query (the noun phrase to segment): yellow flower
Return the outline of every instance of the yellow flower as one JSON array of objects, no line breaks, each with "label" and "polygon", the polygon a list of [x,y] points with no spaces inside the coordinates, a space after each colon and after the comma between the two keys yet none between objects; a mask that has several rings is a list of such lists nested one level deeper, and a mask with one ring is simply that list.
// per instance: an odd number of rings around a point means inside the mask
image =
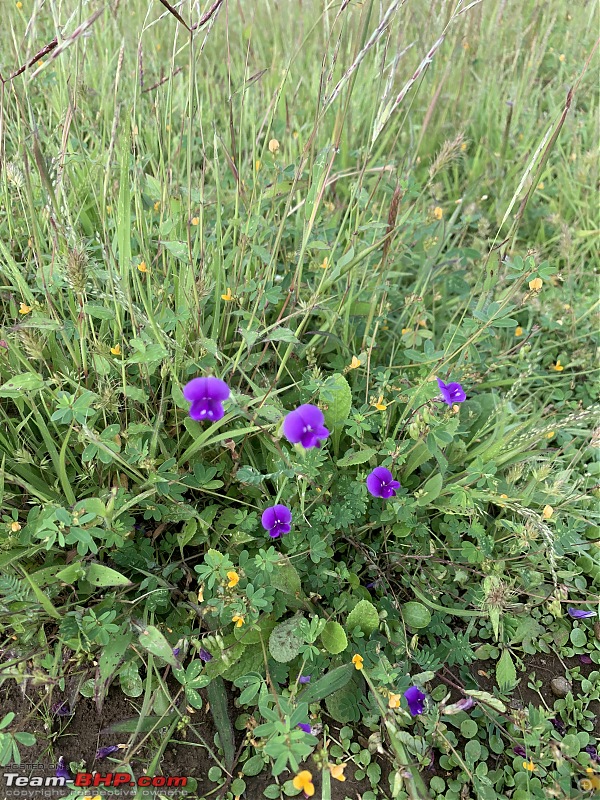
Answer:
[{"label": "yellow flower", "polygon": [[226,573],[228,580],[228,588],[233,588],[238,584],[240,579],[238,574],[234,571],[230,571]]},{"label": "yellow flower", "polygon": [[564,366],[561,363],[559,359],[558,358],[556,364],[551,366],[550,368],[555,371],[560,372],[564,370]]},{"label": "yellow flower", "polygon": [[17,9],[21,10],[23,6],[22,1],[21,3],[20,0],[16,4]]},{"label": "yellow flower", "polygon": [[463,151],[463,152],[467,150],[467,142],[463,142],[460,147],[460,150]]},{"label": "yellow flower", "polygon": [[21,526],[18,521],[13,521],[10,526],[12,532],[17,532],[21,530]]},{"label": "yellow flower", "polygon": [[159,51],[161,50],[161,45],[162,44],[158,43],[156,45],[156,50]]},{"label": "yellow flower", "polygon": [[326,256],[320,265],[321,270],[322,269],[327,269],[329,266],[329,260]]},{"label": "yellow flower", "polygon": [[199,603],[202,603],[204,600],[204,588],[202,584],[199,588],[197,598]]},{"label": "yellow flower", "polygon": [[146,265],[145,261],[141,261],[137,266],[138,270],[143,273],[147,273],[148,271],[147,265]]},{"label": "yellow flower", "polygon": [[560,62],[564,62],[566,57],[565,54],[560,54],[559,56],[559,60]]},{"label": "yellow flower", "polygon": [[199,224],[199,218],[197,217],[193,217],[191,220],[191,225],[194,226],[198,226]]},{"label": "yellow flower", "polygon": [[436,206],[433,211],[433,215],[436,220],[441,220],[443,216],[443,210],[440,206]]},{"label": "yellow flower", "polygon": [[514,335],[517,337],[519,337],[523,335],[523,329],[521,326],[517,326],[515,330]]},{"label": "yellow flower", "polygon": [[543,190],[545,186],[544,182],[542,181],[540,181],[538,185],[538,188],[541,190]]},{"label": "yellow flower", "polygon": [[418,325],[421,327],[427,327],[427,321],[423,319],[422,319],[418,321]]},{"label": "yellow flower", "polygon": [[390,693],[388,701],[388,706],[392,709],[400,707],[400,695],[398,694]]},{"label": "yellow flower", "polygon": [[553,507],[547,504],[548,505],[545,505],[542,511],[542,517],[545,519],[550,519],[552,516],[554,511]]},{"label": "yellow flower", "polygon": [[522,765],[525,770],[532,772],[535,770],[535,764],[531,761],[524,761]]},{"label": "yellow flower", "polygon": [[410,329],[408,328],[402,328],[401,332],[403,336],[404,335],[409,332]]},{"label": "yellow flower", "polygon": [[269,151],[273,154],[275,154],[279,151],[280,147],[279,141],[274,138],[269,141],[268,146]]},{"label": "yellow flower", "polygon": [[161,205],[160,201],[156,201],[154,204],[154,211],[157,212],[160,210],[160,205]]},{"label": "yellow flower", "polygon": [[555,432],[554,431],[550,431],[546,434],[546,438],[551,439],[555,436]]},{"label": "yellow flower", "polygon": [[19,312],[21,315],[25,315],[31,312],[33,307],[27,305],[23,302],[20,302]]},{"label": "yellow flower", "polygon": [[355,654],[352,658],[352,662],[355,667],[359,671],[363,669],[363,664],[364,660],[363,657],[358,654]]},{"label": "yellow flower", "polygon": [[292,135],[293,139],[297,140],[299,135],[298,131],[293,131]]},{"label": "yellow flower", "polygon": [[101,796],[100,795],[99,795],[92,796],[84,796],[82,800],[102,800]]},{"label": "yellow flower", "polygon": [[292,782],[294,787],[299,790],[302,790],[307,797],[312,797],[315,793],[315,788],[312,779],[312,774],[307,770],[303,770],[294,777]]},{"label": "yellow flower", "polygon": [[533,291],[538,291],[542,288],[543,282],[541,278],[537,277],[529,281],[529,288]]},{"label": "yellow flower", "polygon": [[383,395],[380,395],[376,402],[371,402],[371,405],[375,407],[377,410],[381,411],[385,411],[387,407],[387,406],[383,401]]},{"label": "yellow flower", "polygon": [[255,171],[258,172],[261,168],[261,163],[260,159],[257,159],[255,162]]},{"label": "yellow flower", "polygon": [[111,205],[107,205],[106,207],[106,211],[108,215],[111,215],[112,211],[112,207]]},{"label": "yellow flower", "polygon": [[233,296],[230,288],[228,286],[226,293],[221,295],[221,299],[227,302],[231,301],[233,298]]},{"label": "yellow flower", "polygon": [[359,358],[355,356],[353,356],[350,364],[348,368],[349,369],[355,369],[360,367],[361,363]]},{"label": "yellow flower", "polygon": [[346,779],[344,772],[347,765],[346,763],[338,764],[328,763],[328,767],[333,778],[343,783]]},{"label": "yellow flower", "polygon": [[508,495],[504,494],[502,494],[499,496],[503,499],[508,499]]},{"label": "yellow flower", "polygon": [[244,617],[240,615],[234,615],[232,618],[232,622],[234,622],[236,627],[238,628],[243,626],[244,622]]},{"label": "yellow flower", "polygon": [[117,343],[115,346],[110,348],[110,352],[114,355],[117,356],[121,354],[121,349],[120,344]]}]

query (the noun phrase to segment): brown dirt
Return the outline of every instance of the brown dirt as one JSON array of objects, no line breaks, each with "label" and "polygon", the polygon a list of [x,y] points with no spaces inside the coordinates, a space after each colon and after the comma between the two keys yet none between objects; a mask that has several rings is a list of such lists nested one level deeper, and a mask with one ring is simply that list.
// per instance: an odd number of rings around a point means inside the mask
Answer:
[{"label": "brown dirt", "polygon": [[[22,789],[12,790],[6,784],[3,773],[12,772],[30,776],[54,776],[58,756],[63,756],[66,763],[75,762],[81,763],[81,771],[97,771],[103,773],[119,771],[117,760],[94,761],[98,747],[128,742],[128,734],[112,735],[102,732],[114,723],[136,717],[141,702],[128,700],[117,688],[110,690],[100,716],[93,700],[81,697],[72,717],[62,718],[48,715],[48,702],[44,695],[33,689],[24,694],[12,681],[0,686],[0,717],[12,710],[17,716],[10,730],[32,732],[38,741],[31,747],[20,747],[22,766],[0,769],[0,800],[10,800],[25,796]],[[195,728],[212,748],[215,730],[210,714],[203,709],[195,714],[183,740],[181,734],[176,734],[175,739],[166,749],[157,774],[195,778],[198,785],[195,794],[178,794],[177,790],[161,790],[161,794],[174,798],[183,797],[204,800],[221,800],[216,785],[208,779],[208,770],[216,764],[206,750],[195,741],[193,732]],[[349,765],[344,783],[332,780],[332,800],[358,800],[370,786],[368,780],[358,781],[353,779],[354,769]],[[260,800],[266,787],[274,781],[266,772],[256,777],[244,777],[238,769],[233,777],[243,777],[247,787],[242,800]],[[143,774],[143,768],[158,746],[158,734],[129,762],[136,777]],[[29,787],[27,800],[39,800],[43,797],[55,799],[67,796],[67,789],[41,789],[36,797],[33,789]],[[321,796],[317,769],[312,768],[317,797]],[[119,789],[118,798],[133,797],[132,790]],[[104,789],[96,789],[91,795],[101,793],[102,798],[113,796]],[[52,703],[60,702],[62,698],[54,695]],[[243,734],[239,732],[237,746],[241,743]],[[47,730],[45,724],[51,720],[51,729]],[[290,777],[281,776],[282,783]],[[90,792],[82,790],[82,797]],[[304,766],[311,770],[311,763]]]}]

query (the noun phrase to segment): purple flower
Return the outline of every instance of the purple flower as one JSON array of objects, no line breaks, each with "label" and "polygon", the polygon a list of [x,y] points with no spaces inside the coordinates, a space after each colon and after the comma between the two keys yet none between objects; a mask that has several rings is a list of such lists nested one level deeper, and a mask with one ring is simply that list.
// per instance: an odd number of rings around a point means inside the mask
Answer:
[{"label": "purple flower", "polygon": [[174,647],[172,651],[173,656],[176,658],[179,656],[180,651],[180,647]]},{"label": "purple flower", "polygon": [[59,757],[55,773],[57,778],[63,778],[64,780],[71,781],[72,779],[63,757]]},{"label": "purple flower", "polygon": [[267,508],[262,515],[262,526],[268,531],[271,538],[277,538],[290,532],[291,528],[292,515],[290,510],[284,504],[277,504]]},{"label": "purple flower", "polygon": [[283,422],[283,434],[293,444],[299,443],[306,449],[314,447],[320,447],[321,441],[327,439],[330,431],[324,427],[324,415],[318,407],[305,403],[286,415]]},{"label": "purple flower", "polygon": [[526,751],[525,749],[522,745],[518,745],[513,748],[513,752],[517,755],[523,758],[526,758]]},{"label": "purple flower", "polygon": [[437,381],[443,401],[451,406],[455,403],[459,403],[466,400],[466,395],[460,383],[452,382],[447,384],[438,378]]},{"label": "purple flower", "polygon": [[203,662],[207,662],[211,661],[213,657],[210,652],[209,652],[205,649],[201,647],[198,653],[199,657]]},{"label": "purple flower", "polygon": [[311,725],[308,723],[300,723],[296,726],[304,732],[310,734],[311,732]]},{"label": "purple flower", "polygon": [[368,476],[366,480],[367,489],[372,496],[387,499],[396,495],[396,489],[400,488],[400,483],[393,479],[392,473],[386,468],[382,467],[376,467]]},{"label": "purple flower", "polygon": [[574,619],[581,619],[595,617],[597,613],[594,611],[588,611],[581,609],[577,609],[572,607],[568,607],[567,611],[570,617]]},{"label": "purple flower", "polygon": [[593,662],[592,658],[588,655],[584,654],[582,654],[577,657],[579,657],[580,663],[587,665],[592,664]]},{"label": "purple flower", "polygon": [[584,749],[585,752],[588,753],[593,761],[600,764],[600,757],[595,746],[591,745],[587,745]]},{"label": "purple flower", "polygon": [[97,751],[95,756],[96,760],[102,760],[106,758],[110,755],[116,752],[120,749],[118,745],[109,745],[111,746],[100,747]]},{"label": "purple flower", "polygon": [[310,683],[311,679],[310,675],[303,676],[305,675],[301,675],[298,680],[300,684],[306,684]]},{"label": "purple flower", "polygon": [[549,720],[553,726],[558,733],[563,736],[566,734],[566,726],[563,721],[556,717]]},{"label": "purple flower", "polygon": [[51,712],[56,716],[62,717],[69,716],[73,716],[74,712],[67,701],[63,701],[55,704],[51,707]]},{"label": "purple flower", "polygon": [[230,395],[229,387],[223,380],[213,377],[202,377],[193,379],[186,384],[183,389],[184,398],[191,403],[190,416],[193,420],[202,421],[207,419],[214,422],[220,420],[225,414],[222,404]]},{"label": "purple flower", "polygon": [[475,705],[474,699],[470,696],[466,696],[460,700],[446,707],[443,712],[446,715],[451,715],[469,710],[471,708]]},{"label": "purple flower", "polygon": [[426,696],[417,686],[412,686],[404,692],[404,696],[408,704],[410,714],[414,717],[423,713]]}]

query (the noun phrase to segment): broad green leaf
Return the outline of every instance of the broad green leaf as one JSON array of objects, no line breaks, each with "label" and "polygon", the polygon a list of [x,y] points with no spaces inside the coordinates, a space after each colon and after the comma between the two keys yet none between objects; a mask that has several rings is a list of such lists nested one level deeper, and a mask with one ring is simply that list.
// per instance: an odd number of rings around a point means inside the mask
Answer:
[{"label": "broad green leaf", "polygon": [[232,723],[228,713],[229,707],[229,701],[225,685],[222,678],[216,678],[211,682],[207,688],[207,694],[214,723],[218,733],[226,767],[232,768],[235,758],[235,741]]},{"label": "broad green leaf", "polygon": [[348,417],[352,406],[352,396],[350,387],[345,377],[339,373],[333,373],[325,382],[320,391],[319,396],[320,404],[324,411],[325,423],[326,427],[332,429],[344,423]]},{"label": "broad green leaf", "polygon": [[352,466],[361,464],[369,460],[377,451],[373,448],[367,447],[356,452],[349,449],[343,457],[337,460],[337,466],[344,467]]},{"label": "broad green leaf", "polygon": [[516,668],[509,650],[505,649],[502,654],[496,665],[496,680],[499,687],[502,692],[511,691],[517,684]]},{"label": "broad green leaf", "polygon": [[37,391],[44,387],[45,382],[42,376],[37,373],[28,372],[14,376],[0,387],[0,397],[17,397],[24,392],[29,391]]},{"label": "broad green leaf", "polygon": [[113,569],[98,563],[92,563],[88,568],[86,577],[88,582],[97,587],[119,586],[132,585],[130,580],[117,571]]},{"label": "broad green leaf", "polygon": [[441,491],[443,483],[443,479],[442,475],[438,473],[428,480],[424,485],[422,490],[424,494],[419,496],[416,503],[420,506],[426,506],[438,497]]},{"label": "broad green leaf", "polygon": [[354,664],[347,664],[342,666],[335,668],[327,673],[310,685],[298,695],[298,702],[304,702],[309,704],[320,701],[329,695],[345,686],[352,678],[355,671]]},{"label": "broad green leaf", "polygon": [[272,657],[277,661],[281,663],[286,663],[293,660],[300,652],[302,645],[302,639],[295,633],[298,623],[298,615],[277,625],[272,632],[269,638],[269,651]]},{"label": "broad green leaf", "polygon": [[160,631],[154,626],[146,626],[139,635],[139,641],[141,646],[149,652],[167,662],[173,667],[180,667],[178,659],[173,655],[172,647]]}]

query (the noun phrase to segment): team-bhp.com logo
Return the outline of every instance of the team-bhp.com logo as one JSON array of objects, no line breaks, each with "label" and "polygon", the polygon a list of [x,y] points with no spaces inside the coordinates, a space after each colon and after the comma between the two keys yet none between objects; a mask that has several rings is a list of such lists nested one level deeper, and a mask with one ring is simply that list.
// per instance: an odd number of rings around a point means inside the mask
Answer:
[{"label": "team-bhp.com logo", "polygon": [[146,788],[170,788],[185,787],[187,783],[187,778],[182,776],[141,776],[134,780],[129,773],[118,772],[103,774],[102,773],[77,773],[73,781],[69,781],[64,777],[45,777],[35,776],[31,777],[23,776],[18,773],[4,773],[6,787],[62,787],[71,784],[77,787],[82,787],[86,788],[104,786],[118,787],[123,786],[134,786]]}]

